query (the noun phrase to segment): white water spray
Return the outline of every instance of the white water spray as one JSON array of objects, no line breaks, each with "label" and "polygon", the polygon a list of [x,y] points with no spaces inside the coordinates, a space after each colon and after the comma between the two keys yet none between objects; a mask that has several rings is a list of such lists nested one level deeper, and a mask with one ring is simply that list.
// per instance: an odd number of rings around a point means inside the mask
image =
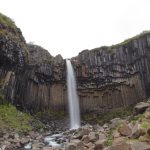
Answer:
[{"label": "white water spray", "polygon": [[80,127],[80,115],[79,102],[76,89],[76,82],[73,68],[71,63],[70,60],[67,59],[66,61],[67,69],[67,83],[68,97],[69,105],[70,121],[70,128],[72,129],[76,129]]}]

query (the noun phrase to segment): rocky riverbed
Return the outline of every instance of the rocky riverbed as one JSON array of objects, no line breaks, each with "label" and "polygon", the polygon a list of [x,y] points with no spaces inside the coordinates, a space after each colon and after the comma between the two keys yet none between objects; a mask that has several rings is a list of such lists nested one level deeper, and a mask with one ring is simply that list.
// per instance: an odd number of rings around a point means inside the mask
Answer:
[{"label": "rocky riverbed", "polygon": [[[28,149],[37,150],[150,150],[150,101],[145,102],[141,102],[137,104],[134,108],[133,114],[123,119],[119,118],[115,118],[101,126],[98,124],[92,125],[88,124],[84,125],[80,128],[75,130],[69,130],[67,126],[64,125],[62,119],[59,123],[54,122],[55,126],[53,125],[49,127],[49,131],[45,131],[41,129],[41,131],[33,131],[22,133],[10,131],[4,130],[6,131],[1,131],[0,136],[0,150],[24,150]],[[64,128],[61,128],[63,124]]]}]

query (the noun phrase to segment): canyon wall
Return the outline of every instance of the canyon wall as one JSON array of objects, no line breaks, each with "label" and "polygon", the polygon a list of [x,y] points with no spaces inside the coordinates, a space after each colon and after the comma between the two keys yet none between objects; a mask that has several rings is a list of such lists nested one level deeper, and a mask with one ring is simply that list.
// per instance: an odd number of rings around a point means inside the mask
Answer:
[{"label": "canyon wall", "polygon": [[92,50],[85,50],[81,52],[78,56],[72,59],[74,64],[77,76],[78,84],[78,88],[80,100],[84,110],[89,109],[93,110],[94,109],[97,111],[101,110],[102,112],[108,109],[112,109],[118,107],[131,105],[137,102],[146,97],[150,96],[150,65],[150,33],[143,34],[123,42],[123,43],[114,46],[97,48]]},{"label": "canyon wall", "polygon": [[[142,100],[150,95],[150,33],[146,32],[117,45],[111,46],[109,47],[105,46],[91,50],[83,50],[78,56],[71,58],[77,79],[77,88],[80,101],[81,112],[105,112],[112,109],[131,105]],[[66,110],[68,105],[67,102],[66,69],[65,61],[59,54],[55,57],[51,56],[48,51],[39,46],[31,44],[26,44],[21,32],[13,23],[8,25],[0,20],[0,85],[1,91],[5,93],[7,99],[16,106],[26,109],[32,112],[42,111],[50,108],[57,110]]]}]

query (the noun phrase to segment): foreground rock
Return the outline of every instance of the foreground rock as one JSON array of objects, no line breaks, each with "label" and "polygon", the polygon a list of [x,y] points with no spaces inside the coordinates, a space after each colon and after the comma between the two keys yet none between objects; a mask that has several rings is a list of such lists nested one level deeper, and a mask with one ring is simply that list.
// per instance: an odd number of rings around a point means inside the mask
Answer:
[{"label": "foreground rock", "polygon": [[150,103],[142,102],[138,103],[134,108],[135,112],[138,114],[139,113],[143,113],[149,106],[150,108]]},{"label": "foreground rock", "polygon": [[74,130],[66,130],[62,133],[57,134],[53,135],[53,133],[58,133],[59,129],[52,128],[57,132],[48,132],[50,133],[32,131],[22,134],[14,132],[1,132],[0,137],[0,148],[4,150],[14,150],[26,148],[26,149],[41,150],[149,150],[150,142],[150,118],[146,116],[149,112],[150,106],[148,106],[142,114],[138,115],[131,116],[123,119],[115,118],[109,122],[104,124],[103,126],[98,125],[91,125],[87,124],[78,129]]}]

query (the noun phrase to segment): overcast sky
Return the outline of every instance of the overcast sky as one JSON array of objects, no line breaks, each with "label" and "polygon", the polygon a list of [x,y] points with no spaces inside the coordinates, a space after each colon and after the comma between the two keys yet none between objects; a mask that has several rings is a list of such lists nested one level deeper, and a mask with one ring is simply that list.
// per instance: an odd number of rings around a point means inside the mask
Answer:
[{"label": "overcast sky", "polygon": [[27,42],[33,42],[36,44],[40,45],[46,49],[54,56],[60,54],[65,58],[69,58],[75,56],[82,50],[86,49],[90,49],[98,47],[105,45],[109,45],[116,44],[130,37],[140,33],[144,30],[150,30],[150,0],[0,0],[0,11],[14,20],[17,26],[21,29],[24,36]]}]

